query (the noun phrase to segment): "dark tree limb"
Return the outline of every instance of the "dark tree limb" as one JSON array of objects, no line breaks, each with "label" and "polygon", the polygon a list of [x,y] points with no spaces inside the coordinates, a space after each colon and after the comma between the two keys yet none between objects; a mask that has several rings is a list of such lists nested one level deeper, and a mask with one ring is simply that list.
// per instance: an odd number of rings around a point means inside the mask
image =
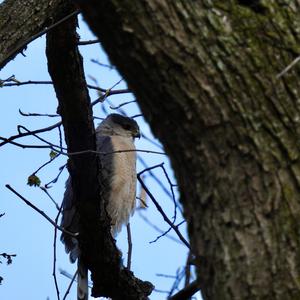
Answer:
[{"label": "dark tree limb", "polygon": [[26,47],[34,38],[39,36],[38,33],[42,32],[47,27],[49,27],[64,17],[69,13],[70,2],[61,0],[46,1],[32,0],[5,0],[0,6],[0,69],[4,67],[6,63],[15,57],[19,53],[25,49]]},{"label": "dark tree limb", "polygon": [[92,111],[83,69],[82,59],[78,51],[78,37],[75,30],[76,26],[75,18],[56,28],[47,34],[47,49],[48,67],[54,86],[59,103],[59,109],[62,119],[68,153],[81,152],[83,154],[70,156],[68,167],[72,180],[72,185],[80,217],[80,228],[79,241],[83,260],[91,272],[93,284],[92,295],[96,297],[105,296],[114,299],[146,299],[153,289],[152,284],[140,280],[134,277],[133,273],[123,268],[121,264],[120,254],[110,233],[110,224],[101,195],[101,180],[98,176],[100,165],[97,155],[92,152],[96,150],[94,123],[93,122]]},{"label": "dark tree limb", "polygon": [[187,286],[183,289],[181,290],[177,293],[170,297],[169,300],[183,300],[190,299],[196,292],[200,290],[200,287],[196,280],[192,282]]}]

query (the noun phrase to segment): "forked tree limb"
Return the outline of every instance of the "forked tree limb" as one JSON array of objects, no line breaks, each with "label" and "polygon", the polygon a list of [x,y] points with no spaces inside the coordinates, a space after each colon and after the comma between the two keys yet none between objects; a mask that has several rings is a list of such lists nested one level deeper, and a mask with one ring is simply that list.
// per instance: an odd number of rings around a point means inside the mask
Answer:
[{"label": "forked tree limb", "polygon": [[69,152],[82,152],[82,154],[70,156],[68,167],[72,180],[72,185],[80,216],[80,229],[79,240],[82,258],[91,272],[93,284],[92,295],[96,297],[104,296],[114,299],[147,299],[153,288],[151,283],[142,281],[134,277],[133,273],[123,268],[121,263],[120,254],[110,233],[110,223],[102,200],[100,187],[101,179],[98,175],[100,166],[98,156],[92,151],[96,150],[95,135],[91,106],[84,74],[82,59],[78,50],[78,37],[76,33],[76,18],[72,18],[47,34],[47,55],[49,72],[51,76],[59,103],[59,110],[64,128],[65,137]]}]

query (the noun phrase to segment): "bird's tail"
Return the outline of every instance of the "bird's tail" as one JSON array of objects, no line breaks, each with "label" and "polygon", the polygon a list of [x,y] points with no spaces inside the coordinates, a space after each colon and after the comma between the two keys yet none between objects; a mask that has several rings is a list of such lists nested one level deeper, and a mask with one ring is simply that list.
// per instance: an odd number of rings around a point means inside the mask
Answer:
[{"label": "bird's tail", "polygon": [[88,300],[88,270],[83,262],[78,257],[78,266],[77,291],[77,300]]}]

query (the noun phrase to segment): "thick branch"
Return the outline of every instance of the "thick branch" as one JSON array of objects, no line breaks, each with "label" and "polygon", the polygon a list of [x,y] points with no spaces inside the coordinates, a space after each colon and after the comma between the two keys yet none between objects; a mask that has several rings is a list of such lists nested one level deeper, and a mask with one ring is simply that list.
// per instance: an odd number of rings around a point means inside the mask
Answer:
[{"label": "thick branch", "polygon": [[20,52],[25,49],[28,43],[32,41],[32,37],[36,35],[66,15],[66,10],[67,12],[70,5],[68,1],[58,0],[49,1],[29,0],[24,1],[18,0],[5,0],[0,6],[0,69]]},{"label": "thick branch", "polygon": [[190,299],[196,292],[200,290],[199,283],[198,285],[197,281],[194,281],[191,283],[183,289],[181,290],[177,293],[170,297],[168,300],[183,300]]},{"label": "thick branch", "polygon": [[132,273],[122,268],[121,264],[120,255],[110,234],[110,227],[103,202],[100,197],[101,193],[100,187],[101,181],[98,177],[100,165],[97,156],[92,152],[96,150],[95,133],[89,96],[83,70],[82,59],[77,49],[78,39],[75,31],[76,25],[76,20],[72,19],[47,34],[47,49],[48,67],[54,86],[59,103],[59,109],[62,119],[69,153],[84,151],[81,155],[70,156],[68,166],[72,181],[72,186],[80,217],[80,234],[79,239],[82,258],[92,273],[93,286],[92,295],[97,296],[104,296],[116,299],[146,299],[152,289],[152,285],[135,278]]}]

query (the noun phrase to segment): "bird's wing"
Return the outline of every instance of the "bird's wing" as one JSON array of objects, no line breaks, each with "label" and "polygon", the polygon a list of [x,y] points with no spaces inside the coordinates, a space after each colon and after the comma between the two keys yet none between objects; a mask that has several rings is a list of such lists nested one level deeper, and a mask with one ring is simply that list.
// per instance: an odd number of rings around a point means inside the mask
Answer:
[{"label": "bird's wing", "polygon": [[[73,196],[73,192],[72,187],[71,178],[70,176],[66,182],[66,189],[64,194],[63,203],[62,217],[61,226],[65,229],[71,232],[75,233],[79,231],[79,214],[78,216],[75,200]],[[71,262],[75,262],[79,254],[78,242],[77,239],[63,232],[61,236],[61,240],[65,245],[66,253],[70,253],[70,258]]]},{"label": "bird's wing", "polygon": [[112,179],[114,171],[114,166],[113,161],[114,157],[114,153],[112,153],[114,150],[112,142],[111,136],[103,136],[99,134],[97,134],[97,151],[101,153],[99,155],[100,159],[101,185],[100,192],[101,190],[101,198],[108,202],[111,194],[111,189]]}]

